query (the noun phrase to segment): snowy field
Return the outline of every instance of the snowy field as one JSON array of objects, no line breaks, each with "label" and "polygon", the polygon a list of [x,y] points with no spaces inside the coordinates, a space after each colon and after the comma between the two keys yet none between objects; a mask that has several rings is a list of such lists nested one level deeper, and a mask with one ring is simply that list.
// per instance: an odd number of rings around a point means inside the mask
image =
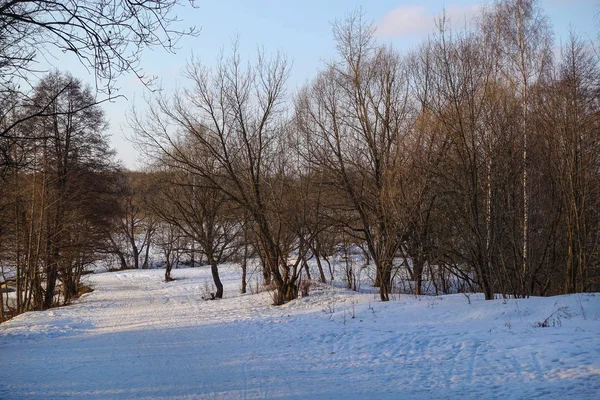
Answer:
[{"label": "snowy field", "polygon": [[279,307],[271,306],[269,293],[239,295],[239,269],[229,266],[222,269],[226,298],[220,301],[205,301],[201,298],[210,279],[209,269],[174,269],[175,282],[164,283],[162,270],[131,271],[97,274],[85,277],[97,290],[84,296],[74,305],[45,312],[27,313],[0,325],[0,399],[125,399],[136,398],[159,399],[474,399],[600,399],[600,293],[529,299],[484,301],[480,295],[453,295],[437,297],[397,296],[393,302],[381,303],[374,294],[361,294],[324,286],[314,287],[309,296]]}]

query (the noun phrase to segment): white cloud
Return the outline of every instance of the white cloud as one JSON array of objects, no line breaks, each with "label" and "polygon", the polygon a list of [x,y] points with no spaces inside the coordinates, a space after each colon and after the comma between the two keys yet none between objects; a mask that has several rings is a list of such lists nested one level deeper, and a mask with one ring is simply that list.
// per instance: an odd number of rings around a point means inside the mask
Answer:
[{"label": "white cloud", "polygon": [[545,5],[553,6],[568,5],[573,5],[573,3],[581,3],[584,1],[582,0],[547,0],[542,3]]},{"label": "white cloud", "polygon": [[421,34],[429,32],[434,25],[433,16],[428,13],[426,8],[422,6],[403,6],[393,10],[384,16],[381,21],[377,24],[377,34],[380,36],[397,36],[417,34]]},{"label": "white cloud", "polygon": [[[442,13],[442,9],[437,12],[432,12],[425,7],[412,5],[399,7],[386,14],[376,26],[378,36],[386,37],[397,36],[420,35],[425,35],[434,31],[436,25],[436,21]],[[476,4],[472,6],[463,7],[453,6],[446,8],[446,14],[452,25],[458,27],[462,27],[465,23],[469,23],[473,17],[477,15],[481,9],[481,4]]]}]

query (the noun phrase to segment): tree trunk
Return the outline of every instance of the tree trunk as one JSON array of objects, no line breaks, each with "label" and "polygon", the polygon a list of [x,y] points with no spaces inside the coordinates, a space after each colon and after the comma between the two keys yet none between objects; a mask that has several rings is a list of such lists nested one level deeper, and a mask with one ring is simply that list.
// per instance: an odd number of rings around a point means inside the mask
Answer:
[{"label": "tree trunk", "polygon": [[323,258],[327,264],[328,266],[328,270],[330,274],[330,277],[332,283],[334,279],[334,272],[331,264],[327,256],[324,256]]},{"label": "tree trunk", "polygon": [[298,286],[293,282],[289,281],[284,283],[277,288],[274,293],[274,305],[282,305],[290,301],[298,298]]},{"label": "tree trunk", "polygon": [[267,258],[263,250],[259,248],[258,254],[261,262],[262,272],[264,285],[268,287],[271,285],[271,273],[270,268],[268,264]]},{"label": "tree trunk", "polygon": [[135,243],[132,247],[133,253],[134,265],[134,269],[138,270],[139,268],[139,259],[140,253],[136,245],[135,247]]},{"label": "tree trunk", "polygon": [[149,267],[149,258],[150,240],[149,234],[146,243],[146,247],[145,252],[143,266],[142,264],[142,269],[148,269]]},{"label": "tree trunk", "polygon": [[215,298],[220,299],[222,299],[223,295],[223,285],[220,279],[219,274],[218,267],[217,263],[213,260],[211,258],[210,266],[211,264],[211,271],[213,279],[216,289]]},{"label": "tree trunk", "polygon": [[[0,290],[0,323],[4,321],[5,319],[4,304],[3,291],[1,287]],[[8,293],[8,287],[6,284],[6,289]]]},{"label": "tree trunk", "polygon": [[379,282],[380,293],[380,297],[381,301],[389,301],[390,297],[389,296],[391,292],[391,278],[392,264],[391,260],[385,260],[377,265],[377,275]]},{"label": "tree trunk", "polygon": [[72,269],[66,269],[62,282],[63,282],[64,303],[67,304],[71,301],[71,299],[77,295],[78,289],[78,282],[79,278],[74,274]]},{"label": "tree trunk", "polygon": [[191,244],[191,248],[190,263],[192,268],[196,266],[195,255],[195,242],[192,238]]},{"label": "tree trunk", "polygon": [[165,278],[165,282],[170,282],[173,280],[171,276],[171,273],[173,265],[171,261],[169,256],[167,256],[166,259]]},{"label": "tree trunk", "polygon": [[47,277],[46,283],[46,287],[42,309],[48,309],[52,307],[54,299],[54,294],[58,273],[55,262],[50,262],[48,267],[46,271]]},{"label": "tree trunk", "polygon": [[245,258],[242,264],[242,268],[241,287],[241,294],[245,294],[247,291],[247,263]]},{"label": "tree trunk", "polygon": [[127,269],[127,262],[124,254],[119,248],[119,247],[116,242],[112,236],[113,235],[109,235],[109,239],[112,245],[114,253],[116,254],[119,259],[120,265],[120,270],[124,270]]},{"label": "tree trunk", "polygon": [[117,251],[117,254],[119,258],[120,262],[120,270],[124,270],[127,269],[127,263],[124,255],[123,252],[119,251]]},{"label": "tree trunk", "polygon": [[[244,294],[247,292],[247,271],[248,249],[248,245],[246,239],[244,242],[244,248],[243,257],[241,265],[242,270],[241,287],[241,293]],[[245,239],[247,235],[246,230],[245,228],[244,237]]]},{"label": "tree trunk", "polygon": [[302,259],[302,263],[307,276],[308,280],[312,280],[312,278],[310,274],[310,270],[309,266],[305,257],[303,255]]},{"label": "tree trunk", "polygon": [[423,260],[419,255],[416,262],[413,262],[413,280],[415,283],[414,293],[416,297],[422,294],[421,289],[422,289],[422,285],[424,266],[425,265]]},{"label": "tree trunk", "polygon": [[312,251],[316,261],[319,273],[321,283],[326,283],[326,279],[323,268],[321,260],[320,253],[316,248],[318,247],[316,246],[312,246],[311,244],[311,251]]}]

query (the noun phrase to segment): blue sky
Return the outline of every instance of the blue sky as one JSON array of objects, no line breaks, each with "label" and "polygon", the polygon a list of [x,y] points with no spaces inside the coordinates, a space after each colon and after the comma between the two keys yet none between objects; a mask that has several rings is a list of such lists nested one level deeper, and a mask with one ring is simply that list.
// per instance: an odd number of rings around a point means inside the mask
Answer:
[{"label": "blue sky", "polygon": [[[434,20],[445,8],[453,24],[464,25],[465,20],[476,13],[482,2],[473,0],[444,0],[411,1],[374,0],[370,1],[348,0],[224,0],[218,1],[196,0],[197,8],[186,7],[177,11],[183,27],[194,25],[201,29],[200,37],[186,38],[179,43],[180,48],[175,56],[162,51],[146,51],[142,61],[144,70],[158,77],[164,88],[168,90],[186,83],[178,76],[192,55],[210,66],[222,48],[229,49],[233,37],[239,35],[241,55],[253,58],[259,45],[269,53],[281,51],[293,62],[289,84],[292,91],[312,78],[324,62],[335,57],[335,51],[331,33],[331,22],[344,18],[350,12],[361,7],[367,20],[376,24],[378,37],[384,42],[389,42],[403,52],[413,48],[434,29]],[[600,20],[596,15],[600,7],[600,0],[541,0],[540,4],[548,15],[554,28],[556,44],[567,37],[570,27],[586,38],[594,39],[600,30]],[[128,168],[135,168],[137,156],[132,146],[125,138],[128,134],[125,115],[134,101],[138,106],[142,104],[142,98],[147,91],[132,75],[120,80],[121,93],[129,100],[121,99],[104,106],[110,122],[113,146],[117,148],[119,157]],[[74,64],[72,60],[62,61],[56,67],[68,70],[81,79],[92,83],[92,78],[84,69]]]}]

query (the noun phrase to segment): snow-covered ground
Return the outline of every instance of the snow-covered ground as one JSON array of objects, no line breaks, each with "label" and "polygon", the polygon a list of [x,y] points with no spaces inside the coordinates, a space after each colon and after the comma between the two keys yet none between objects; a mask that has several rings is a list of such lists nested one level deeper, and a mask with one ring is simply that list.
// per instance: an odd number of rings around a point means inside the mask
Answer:
[{"label": "snow-covered ground", "polygon": [[[600,294],[583,294],[545,298],[484,301],[480,295],[451,295],[439,297],[397,296],[394,301],[381,304],[373,294],[361,294],[327,286],[314,287],[309,296],[279,307],[273,307],[268,293],[239,295],[239,270],[233,266],[222,267],[226,298],[220,301],[201,300],[211,273],[206,269],[175,269],[176,282],[164,283],[162,270],[131,271],[97,274],[85,278],[97,288],[71,306],[43,312],[27,313],[0,325],[0,398],[81,399],[145,398],[152,399],[252,399],[261,398],[312,399],[453,399],[457,398],[500,399],[589,399],[600,398]],[[547,320],[548,327],[537,326]]]}]

